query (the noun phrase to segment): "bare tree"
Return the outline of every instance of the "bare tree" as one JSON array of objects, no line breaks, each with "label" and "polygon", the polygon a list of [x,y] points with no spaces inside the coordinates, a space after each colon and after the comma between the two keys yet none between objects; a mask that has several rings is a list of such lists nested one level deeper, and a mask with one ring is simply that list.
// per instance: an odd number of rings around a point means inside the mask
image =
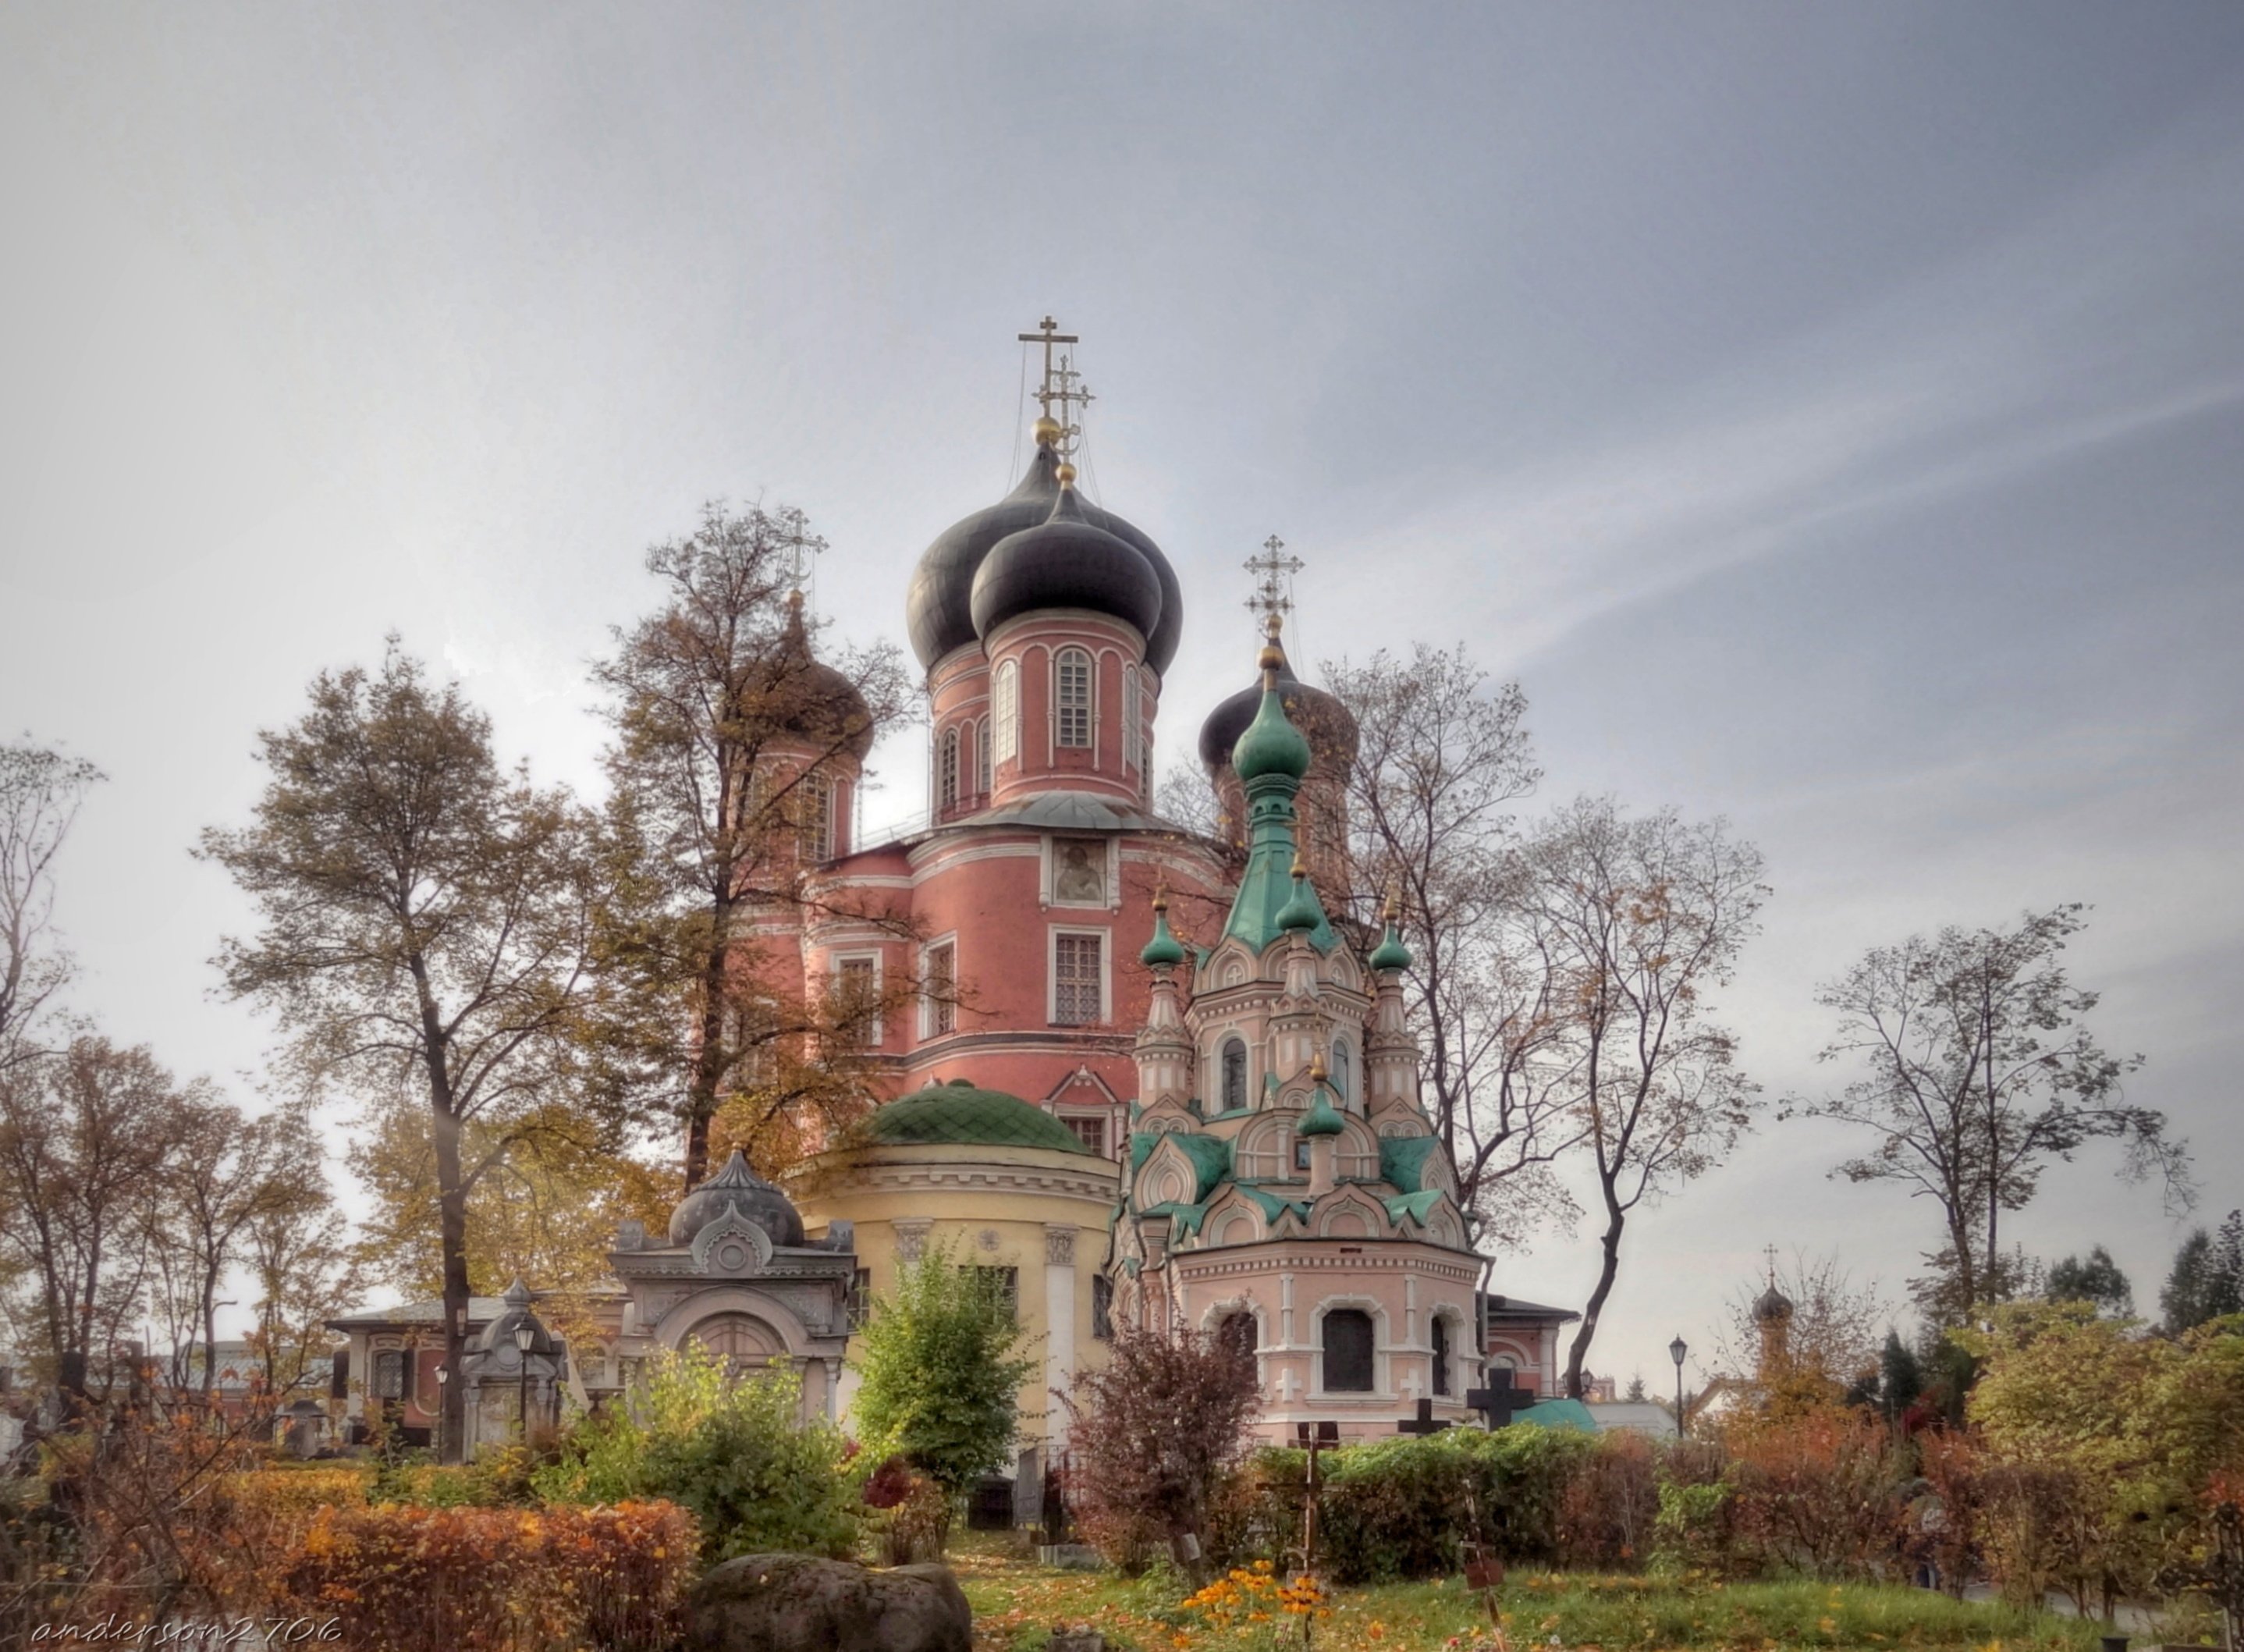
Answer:
[{"label": "bare tree", "polygon": [[138,1317],[148,1269],[152,1228],[147,1215],[174,1152],[173,1121],[192,1100],[145,1047],[121,1049],[96,1035],[82,1033],[61,1053],[20,1062],[0,1074],[0,1242],[32,1284],[28,1327],[61,1382],[83,1394],[90,1375],[106,1385],[110,1357]]},{"label": "bare tree", "polygon": [[1584,1365],[1619,1269],[1628,1215],[1646,1199],[1677,1188],[1718,1165],[1752,1122],[1758,1089],[1736,1068],[1734,1037],[1707,1019],[1711,992],[1727,982],[1766,895],[1760,851],[1731,836],[1725,823],[1686,823],[1673,809],[1630,819],[1609,799],[1578,799],[1533,831],[1523,849],[1518,897],[1531,909],[1543,941],[1567,1079],[1560,1093],[1593,1166],[1603,1219],[1600,1269],[1568,1352],[1567,1393],[1581,1397]]},{"label": "bare tree", "polygon": [[1513,807],[1540,780],[1524,721],[1526,700],[1517,684],[1493,685],[1463,651],[1416,647],[1407,660],[1380,652],[1361,667],[1327,661],[1324,674],[1357,723],[1356,755],[1347,782],[1358,922],[1370,922],[1382,898],[1398,899],[1413,947],[1408,985],[1413,1019],[1424,1031],[1422,1081],[1434,1124],[1459,1170],[1461,1200],[1485,1239],[1520,1245],[1538,1217],[1571,1210],[1571,1200],[1550,1168],[1580,1142],[1585,1121],[1566,1101],[1578,1051],[1562,1038],[1565,1007],[1555,1000],[1551,938],[1539,907],[1524,895]]},{"label": "bare tree", "polygon": [[1876,1146],[1834,1172],[1855,1181],[1894,1181],[1940,1211],[1944,1243],[1927,1256],[1933,1272],[1915,1285],[1921,1305],[1951,1324],[1980,1303],[2003,1299],[2015,1282],[2002,1248],[2001,1217],[2030,1203],[2047,1168],[2096,1140],[2122,1143],[2127,1176],[2159,1175],[2177,1204],[2188,1199],[2186,1146],[2167,1135],[2163,1114],[2125,1102],[2119,1081],[2142,1060],[2107,1054],[2084,1022],[2098,995],[2073,986],[2059,958],[2068,941],[2085,925],[2080,904],[2025,914],[2015,928],[1957,928],[1871,950],[1842,977],[1819,988],[1817,1002],[1838,1014],[1840,1029],[1819,1059],[1861,1063],[1868,1072],[1833,1096],[1790,1103],[1788,1112],[1835,1121],[1875,1133]]},{"label": "bare tree", "polygon": [[27,744],[0,746],[0,1071],[34,1053],[27,1043],[30,1029],[71,976],[71,961],[56,938],[52,917],[54,864],[87,789],[105,777],[89,762]]},{"label": "bare tree", "polygon": [[[448,1367],[461,1370],[470,1293],[466,1226],[471,1191],[540,1121],[540,1104],[564,1087],[571,1034],[579,1018],[593,889],[581,812],[565,797],[503,771],[492,753],[488,720],[451,685],[437,690],[393,640],[378,676],[355,668],[314,679],[308,713],[294,725],[260,735],[260,755],[271,777],[247,829],[206,830],[199,853],[224,866],[257,905],[263,928],[251,939],[227,939],[217,960],[227,991],[277,1013],[296,1073],[314,1093],[335,1086],[368,1099],[416,1093],[425,1108],[436,1175]],[[462,1450],[463,1383],[446,1384],[441,1441],[448,1459]]]},{"label": "bare tree", "polygon": [[706,1175],[713,1125],[727,1100],[740,1101],[741,1144],[754,1149],[808,1113],[844,1109],[861,1094],[866,1029],[912,999],[920,984],[896,972],[875,996],[803,985],[800,963],[764,957],[753,929],[773,916],[848,918],[900,933],[909,926],[880,904],[822,889],[815,876],[834,785],[908,709],[908,684],[892,647],[839,651],[827,662],[814,657],[794,578],[797,559],[821,546],[798,510],[711,506],[693,535],[651,548],[645,564],[661,588],[660,606],[632,627],[615,633],[616,653],[594,668],[615,735],[605,759],[613,786],[605,836],[618,872],[600,925],[603,1043],[618,1093],[673,1113],[683,1127],[686,1185]]}]

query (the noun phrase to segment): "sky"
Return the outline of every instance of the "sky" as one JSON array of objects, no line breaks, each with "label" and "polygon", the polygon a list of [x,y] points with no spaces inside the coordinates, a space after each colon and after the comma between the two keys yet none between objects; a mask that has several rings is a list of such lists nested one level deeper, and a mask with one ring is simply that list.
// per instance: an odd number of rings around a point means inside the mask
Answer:
[{"label": "sky", "polygon": [[[1292,653],[1305,662],[1455,642],[1528,694],[1547,808],[1583,791],[1728,821],[1767,853],[1773,898],[1719,1012],[1771,1107],[1836,1083],[1814,989],[1876,944],[2078,900],[2093,909],[2067,958],[2108,1046],[2147,1058],[2127,1089],[2194,1144],[2200,1207],[2180,1218],[2099,1153],[2056,1175],[2011,1232],[2045,1257],[2107,1243],[2149,1308],[2181,1233],[2244,1201],[2244,1114],[2227,1054],[2244,984],[2238,819],[2244,798],[2244,8],[2211,3],[1280,5],[64,6],[0,6],[0,731],[63,745],[105,769],[61,865],[59,914],[84,967],[76,1006],[251,1100],[274,1029],[214,993],[209,957],[247,913],[219,870],[188,857],[199,829],[243,821],[260,788],[253,733],[293,717],[315,671],[377,658],[388,631],[458,675],[542,778],[598,786],[585,666],[653,597],[639,559],[717,498],[799,504],[829,540],[814,599],[841,639],[902,641],[904,581],[929,539],[1009,486],[1026,416],[1017,335],[1049,312],[1082,337],[1091,489],[1162,543],[1185,586],[1187,624],[1159,723],[1177,762],[1206,708],[1252,674],[1244,558],[1274,531],[1303,558]],[[1937,1224],[1896,1190],[1828,1178],[1861,1138],[1774,1116],[1727,1165],[1634,1220],[1592,1366],[1665,1387],[1669,1337],[1686,1337],[1695,1381],[1762,1249],[1829,1256],[1896,1301]],[[1586,1229],[1503,1265],[1498,1290],[1578,1305],[1596,1270]],[[925,758],[914,731],[880,748],[875,820],[919,807]]]}]

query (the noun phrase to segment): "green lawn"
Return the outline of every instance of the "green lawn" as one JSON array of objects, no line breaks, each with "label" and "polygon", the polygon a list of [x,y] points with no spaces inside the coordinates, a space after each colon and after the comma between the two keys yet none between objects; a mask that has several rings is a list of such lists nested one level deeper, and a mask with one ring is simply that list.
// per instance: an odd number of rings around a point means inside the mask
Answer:
[{"label": "green lawn", "polygon": [[[2094,1652],[2099,1626],[1988,1605],[1963,1604],[1928,1592],[1898,1588],[1791,1582],[1687,1586],[1632,1577],[1518,1574],[1500,1592],[1511,1652],[1544,1652],[1554,1638],[1564,1648],[1871,1649],[1957,1649],[1975,1652]],[[977,1617],[977,1652],[1034,1652],[1054,1624],[1087,1622],[1105,1630],[1110,1648],[1179,1652],[1252,1652],[1300,1644],[1298,1620],[1211,1628],[1205,1614],[1181,1607],[1182,1588],[1173,1579],[1125,1580],[1111,1573],[1059,1573],[1010,1555],[992,1542],[955,1545],[951,1559]],[[1365,1652],[1471,1646],[1488,1638],[1486,1608],[1455,1579],[1341,1590],[1315,1628],[1319,1652]]]}]

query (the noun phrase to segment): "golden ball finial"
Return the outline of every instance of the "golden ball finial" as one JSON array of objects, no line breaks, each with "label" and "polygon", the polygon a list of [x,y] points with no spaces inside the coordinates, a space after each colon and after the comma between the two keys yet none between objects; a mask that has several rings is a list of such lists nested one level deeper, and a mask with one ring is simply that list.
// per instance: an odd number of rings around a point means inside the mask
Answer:
[{"label": "golden ball finial", "polygon": [[1265,622],[1265,633],[1267,637],[1274,644],[1277,642],[1282,628],[1282,616],[1275,611],[1267,614]]},{"label": "golden ball finial", "polygon": [[1274,645],[1266,645],[1260,652],[1258,657],[1258,668],[1265,674],[1265,687],[1274,686],[1275,675],[1284,664],[1282,651]]},{"label": "golden ball finial", "polygon": [[1329,1075],[1323,1051],[1320,1048],[1313,1053],[1309,1067],[1309,1075],[1313,1080],[1321,1082]]},{"label": "golden ball finial", "polygon": [[1398,921],[1401,915],[1401,904],[1398,894],[1395,888],[1390,884],[1386,892],[1382,907],[1382,917],[1385,922],[1391,924]]},{"label": "golden ball finial", "polygon": [[1032,428],[1033,437],[1039,446],[1050,446],[1057,443],[1063,433],[1063,428],[1058,422],[1047,416],[1038,418]]},{"label": "golden ball finial", "polygon": [[1158,914],[1166,912],[1168,909],[1168,903],[1164,885],[1157,884],[1152,904],[1152,910]]},{"label": "golden ball finial", "polygon": [[1055,469],[1056,478],[1064,489],[1071,487],[1077,478],[1077,469],[1071,463],[1062,462]]},{"label": "golden ball finial", "polygon": [[1301,852],[1297,849],[1293,859],[1290,870],[1290,876],[1297,881],[1306,877],[1308,870]]}]

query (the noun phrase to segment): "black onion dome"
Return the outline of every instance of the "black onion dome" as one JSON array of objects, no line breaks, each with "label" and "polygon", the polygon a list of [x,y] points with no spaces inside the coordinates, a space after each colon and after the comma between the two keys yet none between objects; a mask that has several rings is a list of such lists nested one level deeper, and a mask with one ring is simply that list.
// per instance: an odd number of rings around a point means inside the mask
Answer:
[{"label": "black onion dome", "polygon": [[[1308,737],[1318,757],[1342,765],[1354,760],[1359,732],[1355,720],[1342,701],[1328,692],[1301,681],[1283,658],[1282,649],[1276,682],[1288,718]],[[1202,724],[1199,740],[1199,752],[1205,763],[1216,768],[1230,763],[1233,749],[1260,709],[1262,690],[1259,681],[1220,702]]]},{"label": "black onion dome", "polygon": [[[911,645],[923,667],[931,667],[944,654],[977,638],[971,611],[972,586],[983,559],[1002,538],[1045,522],[1059,493],[1058,455],[1049,443],[1040,443],[1022,481],[1004,500],[961,519],[939,535],[922,556],[907,590],[907,626]],[[1165,556],[1149,536],[1118,515],[1079,501],[1083,518],[1134,547],[1152,567],[1161,587],[1160,617],[1147,639],[1146,664],[1164,673],[1175,656],[1181,637],[1183,606],[1180,585]]]},{"label": "black onion dome", "polygon": [[1161,584],[1150,560],[1129,542],[1088,520],[1072,488],[1063,490],[1043,523],[1008,536],[991,547],[973,579],[970,608],[977,636],[984,637],[1009,619],[1031,612],[1060,608],[1085,609],[1122,619],[1150,640],[1161,619],[1164,604]]},{"label": "black onion dome", "polygon": [[862,762],[875,742],[872,719],[862,693],[845,674],[817,660],[811,651],[799,595],[790,599],[789,613],[779,653],[768,670],[769,680],[761,687],[781,705],[780,727],[821,745],[841,747]]},{"label": "black onion dome", "polygon": [[673,1209],[667,1231],[672,1246],[690,1246],[701,1229],[729,1210],[762,1228],[774,1246],[801,1246],[804,1242],[804,1228],[799,1213],[782,1191],[756,1175],[737,1150],[720,1171],[688,1193]]}]

